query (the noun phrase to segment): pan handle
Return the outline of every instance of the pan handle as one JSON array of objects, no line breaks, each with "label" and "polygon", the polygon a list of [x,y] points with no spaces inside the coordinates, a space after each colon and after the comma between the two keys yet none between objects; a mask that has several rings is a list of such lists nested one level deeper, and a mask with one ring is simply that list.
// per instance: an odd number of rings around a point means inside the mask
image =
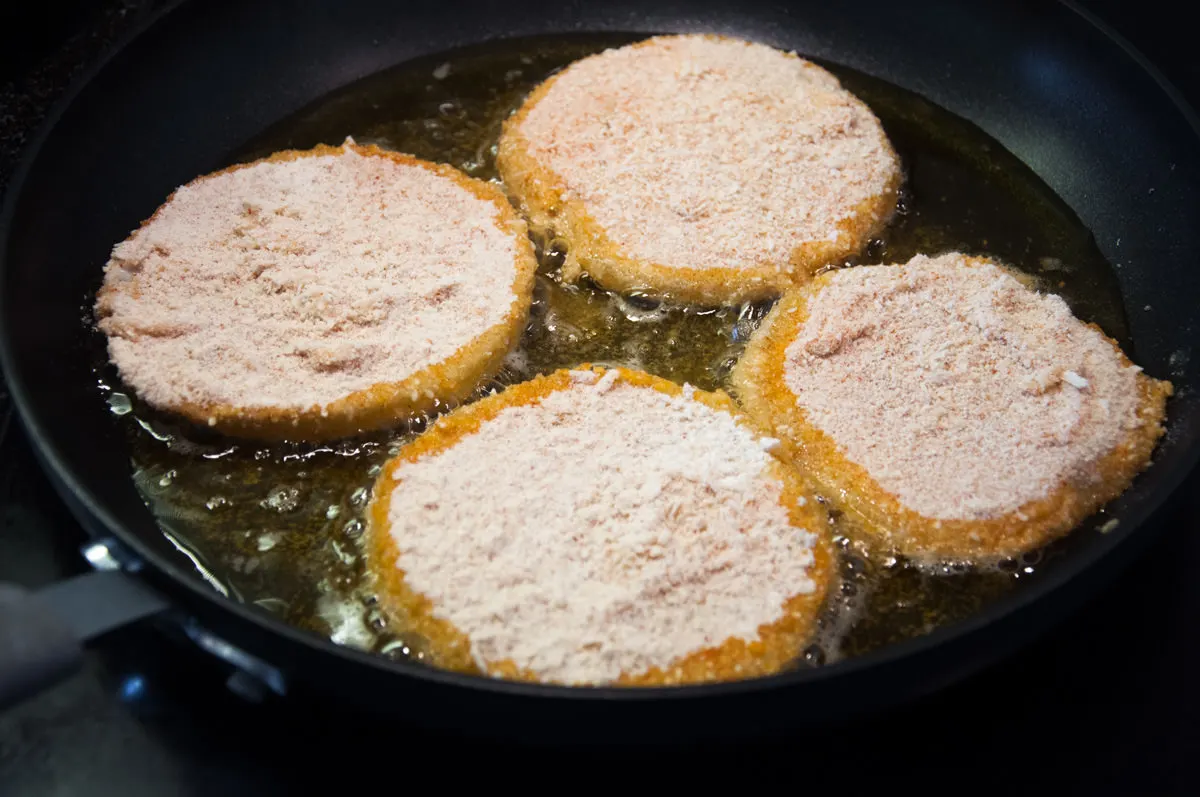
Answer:
[{"label": "pan handle", "polygon": [[109,631],[166,610],[167,601],[135,578],[117,570],[101,570],[91,572],[32,591],[7,583],[0,583],[0,712],[63,680],[78,670],[82,663],[84,643]]}]

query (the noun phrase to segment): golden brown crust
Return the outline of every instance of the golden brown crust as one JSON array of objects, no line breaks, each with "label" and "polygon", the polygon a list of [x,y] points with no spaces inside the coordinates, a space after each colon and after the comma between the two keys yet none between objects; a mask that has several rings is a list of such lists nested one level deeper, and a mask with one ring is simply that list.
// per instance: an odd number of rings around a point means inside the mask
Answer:
[{"label": "golden brown crust", "polygon": [[[1097,479],[1090,483],[1063,482],[1044,498],[1030,502],[1001,517],[980,521],[930,519],[908,508],[876,482],[863,467],[844,456],[835,441],[810,423],[784,379],[786,352],[807,319],[807,303],[830,279],[823,273],[809,285],[786,294],[764,320],[733,371],[732,382],[737,400],[751,416],[774,431],[789,458],[810,477],[834,506],[853,515],[873,536],[874,543],[917,560],[986,562],[1013,556],[1038,547],[1068,532],[1127,489],[1135,476],[1148,466],[1153,449],[1162,434],[1166,400],[1172,393],[1172,384],[1138,373],[1139,403],[1137,414],[1144,423],[1090,468]],[[1132,365],[1115,342],[1105,336],[1126,366]],[[967,258],[982,263],[984,258]]]},{"label": "golden brown crust", "polygon": [[[433,163],[371,145],[346,144],[336,147],[321,144],[310,150],[285,150],[256,161],[239,164],[199,177],[189,185],[265,162],[285,162],[303,158],[342,154],[349,149],[362,156],[387,158],[400,165],[420,167],[451,180],[480,199],[492,202],[500,210],[499,225],[519,242],[515,278],[511,288],[515,298],[503,320],[441,362],[421,370],[398,382],[380,383],[348,395],[321,408],[299,411],[290,408],[237,406],[221,403],[185,402],[158,409],[230,436],[270,441],[290,439],[326,441],[394,425],[431,412],[439,403],[452,406],[468,398],[484,380],[498,372],[508,351],[517,343],[524,329],[530,307],[537,265],[525,223],[496,186],[470,177],[448,165]],[[113,289],[107,284],[97,292],[97,306],[103,306],[105,293]],[[139,226],[144,227],[156,219],[161,208]],[[173,191],[164,206],[176,195]]]},{"label": "golden brown crust", "polygon": [[[563,279],[575,283],[584,273],[604,287],[623,293],[637,293],[687,304],[714,306],[773,298],[827,264],[839,262],[860,252],[890,222],[896,207],[902,180],[899,168],[887,189],[859,204],[851,215],[839,223],[837,241],[810,242],[794,249],[785,269],[773,264],[729,268],[699,269],[664,265],[626,256],[579,200],[567,199],[565,181],[531,154],[528,141],[520,131],[524,121],[560,77],[562,72],[541,83],[504,123],[495,162],[506,187],[535,234],[546,239],[559,238],[566,244],[566,259],[562,268]],[[657,38],[650,38],[631,47],[653,46]],[[893,160],[900,161],[889,141],[887,146]],[[726,36],[708,35],[713,40],[729,40]],[[785,53],[786,57],[799,58],[793,53]]]},{"label": "golden brown crust", "polygon": [[[572,382],[568,371],[563,370],[519,384],[441,417],[426,433],[404,447],[383,470],[374,487],[372,501],[368,509],[367,559],[381,603],[398,627],[429,639],[435,664],[444,668],[473,673],[481,672],[471,655],[469,639],[448,621],[434,616],[434,606],[426,597],[411,590],[405,582],[404,571],[397,566],[398,551],[391,535],[387,533],[391,496],[397,484],[392,475],[397,465],[448,449],[506,408],[537,403],[553,392],[569,388]],[[777,622],[759,627],[759,639],[750,643],[734,637],[717,646],[682,657],[665,670],[656,668],[643,673],[624,673],[617,683],[622,685],[653,686],[748,678],[777,672],[796,659],[812,633],[833,573],[833,554],[824,513],[815,500],[798,501],[806,492],[797,473],[782,463],[774,462],[772,471],[784,483],[783,500],[793,524],[810,530],[818,536],[810,576],[817,587],[811,594],[794,596],[785,603],[785,615]],[[682,387],[653,375],[617,368],[622,380],[634,385],[648,387],[670,395],[680,395]],[[535,682],[540,680],[534,673],[519,670],[512,661],[489,662],[486,674],[513,680]],[[693,398],[714,409],[742,417],[727,394],[695,391]],[[590,369],[602,375],[606,368],[584,365],[574,370]]]}]

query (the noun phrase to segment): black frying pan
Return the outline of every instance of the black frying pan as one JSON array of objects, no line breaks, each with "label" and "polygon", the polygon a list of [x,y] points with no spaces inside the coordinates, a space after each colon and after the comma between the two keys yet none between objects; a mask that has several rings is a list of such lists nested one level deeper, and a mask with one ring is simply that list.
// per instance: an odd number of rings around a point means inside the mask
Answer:
[{"label": "black frying pan", "polygon": [[[1069,4],[861,0],[853,4],[665,1],[650,8],[632,0],[595,4],[530,0],[412,4],[365,0],[253,3],[197,0],[172,9],[73,89],[31,149],[6,198],[0,233],[0,354],[14,400],[48,473],[95,543],[86,552],[99,572],[33,595],[0,585],[0,702],[11,702],[75,666],[81,640],[147,614],[228,663],[242,688],[324,700],[451,727],[554,739],[668,738],[822,723],[932,691],[979,668],[1049,627],[1100,589],[1152,537],[1154,516],[1200,458],[1200,405],[1194,348],[1200,316],[1200,145],[1196,118],[1135,52]],[[1138,364],[1175,384],[1168,429],[1153,466],[1108,512],[1122,521],[1111,534],[1074,534],[1059,565],[970,620],[856,659],[751,682],[665,689],[572,689],[523,685],[443,672],[360,653],[290,627],[214,592],[160,532],[129,478],[127,444],[98,396],[80,319],[108,252],[176,186],[225,164],[230,153],[268,126],[340,86],[408,59],[487,39],[578,30],[646,32],[719,31],[747,37],[861,70],[923,95],[984,129],[1038,173],[1093,231],[1098,247],[1117,268]]]}]

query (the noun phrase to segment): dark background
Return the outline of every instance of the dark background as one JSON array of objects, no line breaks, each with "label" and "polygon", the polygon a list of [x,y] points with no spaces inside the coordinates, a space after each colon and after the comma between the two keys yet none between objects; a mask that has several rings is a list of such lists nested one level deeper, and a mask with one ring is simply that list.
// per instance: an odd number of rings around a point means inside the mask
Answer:
[{"label": "dark background", "polygon": [[[834,790],[848,794],[897,788],[977,793],[1200,794],[1200,581],[1193,566],[1200,561],[1200,479],[1194,477],[1181,493],[1161,538],[1104,596],[1027,650],[932,699],[816,736],[776,738],[740,748],[657,751],[644,760],[668,768],[673,779],[731,767],[743,789]],[[400,716],[391,728],[369,727],[295,706],[254,706],[231,695],[209,661],[177,649],[144,629],[133,628],[106,638],[89,654],[85,670],[71,681],[0,717],[0,795],[255,795],[309,793],[323,786],[407,792],[453,789],[467,771],[488,777],[491,787],[525,785],[556,762],[574,765],[560,789],[605,776],[628,788],[643,782],[628,753],[523,750],[408,732]],[[64,0],[29,3],[0,0],[0,188],[5,184],[24,141],[60,91],[118,35],[166,3],[161,0]],[[20,430],[8,422],[8,404],[0,386],[0,578],[35,586],[81,568],[76,527],[41,476]],[[1161,0],[1081,2],[1123,32],[1200,108],[1200,62],[1182,5]],[[784,785],[771,786],[772,775],[785,775]]]}]

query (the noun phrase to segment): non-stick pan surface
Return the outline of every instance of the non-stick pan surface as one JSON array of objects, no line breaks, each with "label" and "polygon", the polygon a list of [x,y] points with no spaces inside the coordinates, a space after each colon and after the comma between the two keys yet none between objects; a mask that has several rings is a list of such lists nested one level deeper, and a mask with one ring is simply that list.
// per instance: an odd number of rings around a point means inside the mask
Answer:
[{"label": "non-stick pan surface", "polygon": [[[165,592],[188,618],[282,671],[293,698],[316,694],[417,722],[548,738],[662,738],[823,722],[929,691],[998,657],[1059,619],[1095,592],[1152,534],[1151,518],[1197,460],[1200,420],[1194,347],[1200,311],[1200,143],[1194,118],[1134,53],[1067,5],[1044,2],[769,2],[551,3],[529,0],[403,4],[379,1],[249,3],[199,0],[177,6],[129,43],[71,93],[29,155],[6,200],[1,241],[0,351],[13,397],[49,472],[78,518],[93,535],[116,538],[144,565],[139,576]],[[1149,472],[1109,510],[1121,523],[1111,534],[1080,531],[1060,565],[968,622],[854,660],[754,682],[663,690],[566,689],[510,684],[383,661],[298,631],[214,593],[160,533],[131,482],[126,444],[99,397],[84,343],[83,317],[108,252],[176,186],[226,163],[229,154],[266,127],[338,87],[410,58],[499,37],[580,30],[645,32],[717,31],[742,36],[856,68],[911,90],[974,122],[1032,167],[1082,219],[1119,275],[1135,347],[1131,355],[1151,374],[1175,382],[1168,433]]]}]

